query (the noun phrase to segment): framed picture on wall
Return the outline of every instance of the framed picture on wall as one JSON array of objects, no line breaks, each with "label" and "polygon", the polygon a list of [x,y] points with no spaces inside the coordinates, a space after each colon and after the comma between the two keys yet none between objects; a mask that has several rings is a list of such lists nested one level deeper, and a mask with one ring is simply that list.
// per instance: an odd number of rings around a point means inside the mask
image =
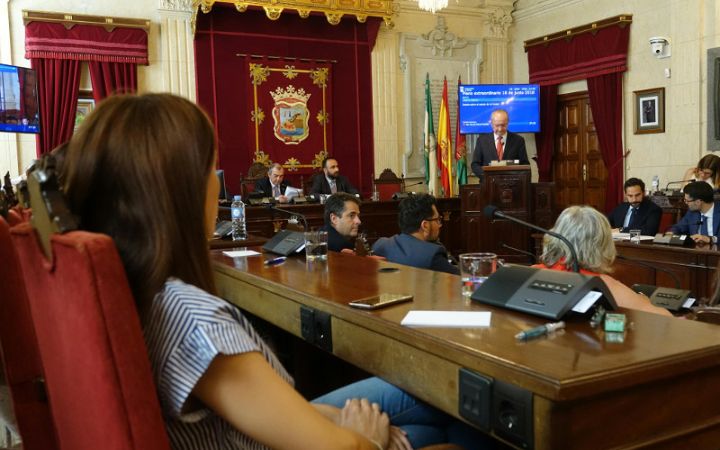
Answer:
[{"label": "framed picture on wall", "polygon": [[76,132],[79,126],[87,115],[94,109],[95,103],[93,96],[91,91],[80,91],[78,98],[77,108],[76,112],[74,130]]},{"label": "framed picture on wall", "polygon": [[654,88],[644,90],[634,91],[634,109],[635,123],[634,134],[663,133],[665,130],[665,116],[664,93],[664,88]]}]

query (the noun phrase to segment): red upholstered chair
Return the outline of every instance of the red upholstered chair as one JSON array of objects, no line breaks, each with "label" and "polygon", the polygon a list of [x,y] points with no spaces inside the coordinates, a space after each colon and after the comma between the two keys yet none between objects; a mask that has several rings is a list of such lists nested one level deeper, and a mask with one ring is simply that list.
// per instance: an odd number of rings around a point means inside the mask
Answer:
[{"label": "red upholstered chair", "polygon": [[379,199],[382,201],[392,199],[393,194],[400,192],[404,192],[404,179],[397,177],[391,169],[386,168],[377,179],[374,180],[374,184],[375,188],[379,194]]},{"label": "red upholstered chair", "polygon": [[59,448],[43,383],[44,375],[24,281],[21,273],[19,260],[10,236],[10,229],[7,222],[0,216],[0,261],[2,265],[0,271],[0,285],[2,289],[0,300],[0,345],[6,382],[9,388],[18,429],[23,439],[23,447],[27,450],[54,450]]},{"label": "red upholstered chair", "polygon": [[[159,406],[139,319],[124,270],[113,242],[108,236],[80,231],[51,235],[50,241],[53,257],[52,262],[46,259],[31,224],[26,222],[12,228],[10,232],[19,260],[37,340],[55,434],[60,448],[77,450],[92,449],[170,449]],[[38,431],[21,426],[22,439],[26,442]]]},{"label": "red upholstered chair", "polygon": [[8,225],[13,226],[25,221],[25,219],[22,214],[21,214],[16,211],[12,209],[8,211]]}]

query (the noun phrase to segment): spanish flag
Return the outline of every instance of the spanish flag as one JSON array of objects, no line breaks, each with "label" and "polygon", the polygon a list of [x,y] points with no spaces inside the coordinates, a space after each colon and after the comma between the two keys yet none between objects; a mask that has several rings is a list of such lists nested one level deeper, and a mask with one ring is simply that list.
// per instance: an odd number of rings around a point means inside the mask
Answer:
[{"label": "spanish flag", "polygon": [[441,180],[444,197],[452,197],[454,194],[453,190],[452,173],[453,151],[452,147],[450,118],[448,104],[448,98],[447,79],[444,78],[443,92],[439,115],[439,120],[437,137],[438,143],[437,147],[438,155],[438,163],[441,174]]}]

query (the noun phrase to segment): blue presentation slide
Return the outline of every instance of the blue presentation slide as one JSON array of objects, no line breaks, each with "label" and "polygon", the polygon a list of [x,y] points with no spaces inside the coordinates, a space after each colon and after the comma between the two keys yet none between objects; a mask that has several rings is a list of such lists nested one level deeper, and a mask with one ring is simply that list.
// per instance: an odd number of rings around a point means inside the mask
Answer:
[{"label": "blue presentation slide", "polygon": [[509,131],[519,133],[540,132],[539,113],[539,86],[531,84],[504,84],[502,85],[463,85],[459,86],[458,96],[460,128],[460,133],[465,134],[488,133],[493,131],[490,125],[490,116],[493,110],[503,109],[509,112]]}]

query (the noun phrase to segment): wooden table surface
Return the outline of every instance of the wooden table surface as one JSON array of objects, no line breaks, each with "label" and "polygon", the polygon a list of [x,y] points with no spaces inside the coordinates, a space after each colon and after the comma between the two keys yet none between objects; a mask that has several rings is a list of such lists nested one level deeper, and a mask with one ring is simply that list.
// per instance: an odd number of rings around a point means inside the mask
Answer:
[{"label": "wooden table surface", "polygon": [[[231,259],[213,250],[219,295],[299,337],[301,305],[332,315],[333,354],[395,384],[451,414],[458,416],[458,370],[462,367],[532,392],[534,449],[591,448],[672,448],[677,442],[693,442],[703,447],[720,441],[720,329],[713,325],[626,310],[630,330],[626,332],[622,343],[606,341],[605,332],[591,328],[586,318],[570,318],[564,333],[527,342],[515,341],[516,332],[544,323],[541,318],[479,304],[461,296],[459,277],[330,251],[328,263],[309,263],[300,257],[289,258],[283,265],[268,267],[262,263],[271,255]],[[492,311],[492,322],[489,328],[405,328],[399,323],[410,310]],[[414,301],[374,312],[360,311],[346,306],[349,301],[385,292],[414,294]],[[397,272],[378,272],[383,267],[398,267]]]}]

